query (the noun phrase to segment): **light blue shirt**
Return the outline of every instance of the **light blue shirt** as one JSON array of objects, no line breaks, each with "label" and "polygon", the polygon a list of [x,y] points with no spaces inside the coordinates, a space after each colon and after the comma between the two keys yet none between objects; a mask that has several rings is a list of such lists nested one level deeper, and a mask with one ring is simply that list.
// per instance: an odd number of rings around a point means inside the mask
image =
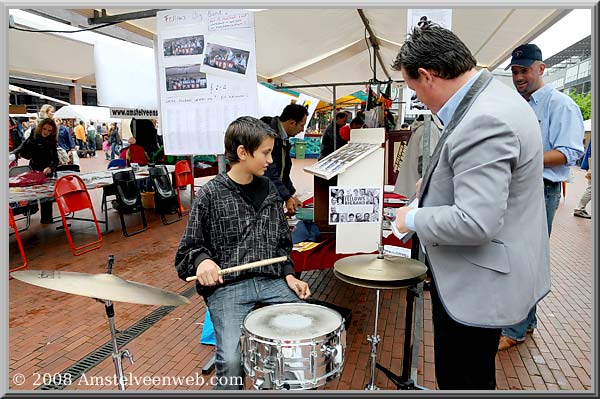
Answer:
[{"label": "light blue shirt", "polygon": [[[481,73],[483,72],[480,71],[467,81],[441,108],[437,114],[437,116],[446,127],[448,125],[460,103]],[[405,217],[405,224],[410,230],[415,231],[416,228],[414,220],[419,209],[417,208],[408,212]]]},{"label": "light blue shirt", "polygon": [[468,91],[482,72],[480,71],[471,78],[449,99],[442,107],[437,114],[438,118],[443,122],[444,126],[447,126],[454,114],[458,106],[465,96]]},{"label": "light blue shirt", "polygon": [[577,160],[581,158],[584,153],[583,142],[584,130],[583,119],[580,109],[571,98],[548,85],[544,85],[533,93],[528,101],[536,115],[541,129],[544,152],[551,150],[557,150],[564,154],[567,160],[565,165],[544,168],[543,177],[554,182],[566,181],[569,176],[569,167],[575,164]]}]

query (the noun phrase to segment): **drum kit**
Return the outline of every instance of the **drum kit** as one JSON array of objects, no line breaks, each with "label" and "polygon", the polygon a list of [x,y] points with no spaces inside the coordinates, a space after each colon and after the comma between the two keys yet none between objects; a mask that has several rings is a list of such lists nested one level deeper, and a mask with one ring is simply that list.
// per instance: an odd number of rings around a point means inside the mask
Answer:
[{"label": "drum kit", "polygon": [[24,270],[12,272],[11,276],[16,279],[32,285],[59,291],[93,298],[100,302],[104,303],[110,329],[113,349],[112,356],[118,381],[118,385],[121,390],[125,390],[125,381],[122,362],[125,357],[134,363],[133,355],[126,349],[119,349],[117,341],[117,331],[114,321],[114,308],[113,301],[150,305],[175,306],[190,303],[187,298],[178,294],[148,285],[126,280],[112,274],[114,255],[109,255],[108,260],[108,273],[93,275],[81,273],[49,270]]},{"label": "drum kit", "polygon": [[[258,308],[247,315],[241,327],[240,347],[243,367],[255,389],[294,390],[315,389],[340,376],[343,368],[346,346],[346,335],[344,319],[337,311],[321,305],[306,303],[285,303]],[[357,286],[376,289],[375,320],[374,334],[366,337],[371,346],[370,369],[370,382],[366,385],[365,390],[376,390],[375,379],[375,367],[379,368],[401,389],[419,389],[409,377],[411,345],[412,305],[415,295],[412,288],[425,279],[427,267],[419,261],[400,257],[384,256],[381,245],[378,254],[366,254],[347,257],[337,261],[334,266],[334,275],[342,281]],[[119,349],[114,318],[114,301],[151,305],[176,306],[189,303],[188,299],[178,294],[144,284],[125,280],[112,274],[114,255],[109,255],[107,273],[94,275],[81,273],[46,270],[24,270],[11,273],[12,277],[26,283],[59,291],[93,298],[104,304],[110,328],[113,348],[112,356],[120,390],[126,389],[122,360],[126,357],[133,364],[133,355],[126,349]],[[379,312],[380,290],[408,288],[403,367],[401,378],[376,362],[377,346],[381,339],[377,333]],[[240,270],[283,261],[280,257],[238,266]]]}]

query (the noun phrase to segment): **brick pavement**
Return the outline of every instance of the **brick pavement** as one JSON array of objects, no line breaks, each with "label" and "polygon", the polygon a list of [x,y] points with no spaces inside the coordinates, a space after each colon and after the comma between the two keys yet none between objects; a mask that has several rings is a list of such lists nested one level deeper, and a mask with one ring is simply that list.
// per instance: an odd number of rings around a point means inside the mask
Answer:
[{"label": "brick pavement", "polygon": [[[573,217],[572,211],[584,187],[583,172],[575,170],[575,182],[568,185],[567,196],[558,209],[551,239],[552,291],[538,306],[538,328],[526,343],[497,354],[497,381],[499,390],[590,390],[592,363],[592,221]],[[28,377],[23,385],[17,386],[10,380],[10,390],[34,389],[42,381],[35,381],[38,375],[59,373],[106,342],[110,336],[103,305],[89,298],[36,287],[14,280],[9,281],[9,366],[10,378],[19,372]],[[105,272],[107,255],[114,254],[116,258],[114,273],[126,279],[181,293],[191,286],[178,279],[173,266],[174,253],[185,223],[181,221],[168,226],[162,225],[158,216],[149,211],[149,230],[128,239],[121,235],[116,212],[110,211],[113,232],[105,234],[103,248],[78,257],[70,255],[64,232],[39,225],[39,213],[33,217],[32,227],[21,234],[31,269],[51,269],[95,274]],[[195,376],[214,352],[214,347],[198,344],[205,312],[203,300],[194,294],[189,305],[178,307],[125,346],[134,354],[135,365],[124,362],[124,371],[138,379],[129,390],[185,390],[212,389],[208,379],[204,385],[191,381],[168,385],[161,381],[156,385],[141,378]],[[347,337],[347,350],[343,374],[322,388],[329,390],[362,390],[369,379],[368,363],[370,348],[365,336],[373,333],[375,291],[346,284],[336,279],[331,270],[305,272],[315,298],[353,309],[352,320]],[[397,374],[401,371],[403,342],[405,290],[383,290],[378,332],[382,337],[377,360]],[[419,350],[418,383],[430,389],[436,389],[433,355],[433,336],[429,295],[425,292],[421,341]],[[113,361],[109,357],[67,388],[71,390],[116,390],[110,379],[114,372]],[[115,303],[117,329],[125,329],[155,310],[155,306]],[[294,176],[299,193],[309,195],[312,190],[311,179],[301,174],[301,167],[315,160],[295,161]],[[82,159],[82,170],[104,169],[103,153],[96,159]],[[376,375],[376,386],[390,391],[395,386],[379,371]],[[10,265],[19,261],[14,237],[9,237]],[[81,234],[91,230],[82,223],[73,222],[71,229]],[[100,201],[100,190],[92,190],[92,196],[98,210]]]}]

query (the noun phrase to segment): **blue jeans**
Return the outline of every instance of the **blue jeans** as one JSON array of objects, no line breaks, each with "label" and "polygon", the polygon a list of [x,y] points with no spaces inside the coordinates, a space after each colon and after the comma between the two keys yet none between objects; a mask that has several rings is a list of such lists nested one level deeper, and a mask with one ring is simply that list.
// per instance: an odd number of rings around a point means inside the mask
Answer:
[{"label": "blue jeans", "polygon": [[256,304],[271,304],[295,302],[302,302],[288,286],[283,278],[255,277],[226,285],[212,293],[206,300],[214,327],[216,342],[216,356],[215,363],[218,382],[214,389],[227,390],[242,390],[244,386],[235,384],[235,380],[243,380],[245,375],[241,360],[240,343],[241,329],[244,319]]},{"label": "blue jeans", "polygon": [[[547,219],[548,233],[550,237],[554,217],[560,201],[561,193],[561,182],[554,184],[544,184],[545,205],[546,209]],[[526,337],[526,332],[528,328],[535,329],[537,326],[536,308],[535,304],[524,321],[508,328],[503,328],[502,335],[518,341],[524,341]]]},{"label": "blue jeans", "polygon": [[547,219],[548,233],[550,237],[553,221],[555,214],[560,202],[561,194],[561,187],[562,183],[559,182],[553,185],[549,185],[545,184],[544,187],[545,202],[546,208]]},{"label": "blue jeans", "polygon": [[113,143],[112,145],[111,143],[111,152],[110,159],[112,160],[119,156],[118,151],[118,145],[117,143]]}]

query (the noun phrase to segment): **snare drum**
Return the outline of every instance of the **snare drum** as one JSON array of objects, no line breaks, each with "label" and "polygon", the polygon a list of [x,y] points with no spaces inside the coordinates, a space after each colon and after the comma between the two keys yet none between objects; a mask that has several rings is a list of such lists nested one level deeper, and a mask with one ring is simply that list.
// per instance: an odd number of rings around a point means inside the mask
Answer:
[{"label": "snare drum", "polygon": [[264,307],[253,311],[247,315],[242,326],[241,344],[242,362],[247,375],[252,381],[255,389],[286,389],[299,390],[316,388],[339,376],[342,372],[346,343],[344,321],[340,314],[334,310],[320,305],[301,303],[287,303]]}]

